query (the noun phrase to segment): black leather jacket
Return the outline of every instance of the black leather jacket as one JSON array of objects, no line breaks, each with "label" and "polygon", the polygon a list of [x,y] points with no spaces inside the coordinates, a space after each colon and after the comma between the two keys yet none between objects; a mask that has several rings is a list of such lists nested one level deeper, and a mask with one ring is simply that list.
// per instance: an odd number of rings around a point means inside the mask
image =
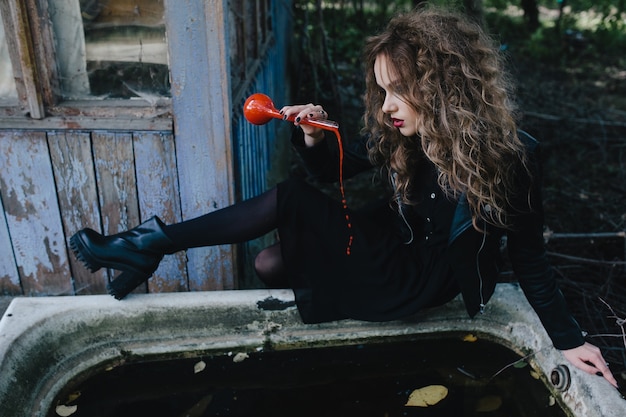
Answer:
[{"label": "black leather jacket", "polygon": [[[472,317],[482,310],[494,292],[500,270],[500,254],[502,238],[506,237],[508,253],[514,272],[525,295],[541,321],[556,348],[569,349],[582,345],[584,341],[581,329],[568,310],[565,299],[558,287],[553,270],[546,257],[543,235],[543,212],[541,200],[541,168],[538,142],[525,132],[520,131],[519,135],[527,147],[532,177],[524,176],[520,180],[521,189],[530,190],[530,199],[528,192],[520,193],[520,200],[514,203],[514,207],[525,207],[527,210],[518,210],[518,214],[512,218],[512,225],[508,230],[485,224],[485,232],[479,232],[473,226],[467,201],[463,196],[459,199],[450,229],[447,254],[449,263],[460,287],[468,314]],[[327,141],[310,148],[304,147],[302,132],[298,128],[291,139],[313,178],[325,182],[336,181],[338,177],[338,157],[331,133],[327,135]],[[367,157],[364,140],[344,150],[344,177],[346,178],[372,167]]]}]

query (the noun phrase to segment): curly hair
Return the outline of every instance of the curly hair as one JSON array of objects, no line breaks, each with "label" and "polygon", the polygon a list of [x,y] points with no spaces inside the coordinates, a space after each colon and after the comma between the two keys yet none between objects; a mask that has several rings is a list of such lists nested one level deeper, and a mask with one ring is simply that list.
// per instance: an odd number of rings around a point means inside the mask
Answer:
[{"label": "curly hair", "polygon": [[[367,39],[364,51],[364,63],[366,67],[366,79],[364,131],[369,134],[368,150],[371,161],[394,176],[394,191],[404,204],[411,204],[411,177],[425,155],[438,169],[438,184],[450,196],[457,199],[463,192],[468,200],[475,228],[480,230],[478,218],[496,226],[507,227],[515,188],[515,175],[521,168],[527,171],[524,147],[517,135],[514,105],[510,99],[511,83],[505,73],[499,50],[479,25],[461,15],[435,8],[425,7],[394,17],[383,32]],[[377,85],[374,72],[374,63],[379,56],[387,57],[389,72],[403,99],[418,113],[417,134],[414,138],[403,137],[393,125],[389,116],[383,113],[384,91]]]}]

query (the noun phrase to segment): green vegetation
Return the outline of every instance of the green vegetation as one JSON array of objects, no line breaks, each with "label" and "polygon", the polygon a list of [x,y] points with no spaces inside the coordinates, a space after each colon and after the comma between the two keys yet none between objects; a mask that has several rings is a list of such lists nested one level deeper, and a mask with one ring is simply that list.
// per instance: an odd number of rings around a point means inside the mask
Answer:
[{"label": "green vegetation", "polygon": [[[532,16],[522,8],[523,1],[497,0],[435,0],[430,3],[446,5],[463,10],[469,10],[464,4],[483,5],[469,12],[481,18],[490,33],[508,49],[513,48],[516,54],[523,54],[525,58],[561,65],[572,65],[589,60],[623,67],[626,63],[626,0],[548,0],[526,1],[534,4],[537,15],[538,24],[534,24]],[[359,65],[361,48],[364,38],[382,28],[392,14],[413,8],[417,1],[346,1],[328,2],[317,0],[301,0],[295,2],[295,20],[294,25],[297,42],[296,61],[300,64],[293,73],[302,75],[302,79],[296,81],[299,88],[303,88],[302,82],[310,82],[316,98],[329,98],[329,92],[337,93],[337,83],[344,77],[343,70],[352,70]],[[303,71],[313,73],[304,75]],[[312,89],[307,86],[306,92]]]}]

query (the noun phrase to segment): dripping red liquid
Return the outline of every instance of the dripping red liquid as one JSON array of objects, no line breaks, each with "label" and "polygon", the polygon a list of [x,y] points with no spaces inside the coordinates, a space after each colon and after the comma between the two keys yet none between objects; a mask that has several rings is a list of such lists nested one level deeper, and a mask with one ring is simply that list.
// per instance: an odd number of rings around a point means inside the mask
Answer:
[{"label": "dripping red liquid", "polygon": [[[346,249],[346,255],[350,256],[353,242],[352,225],[345,194],[343,167],[344,163],[344,152],[342,140],[337,122],[323,119],[304,119],[300,123],[318,127],[322,129],[332,131],[335,135],[337,139],[339,154],[339,182],[342,207],[345,213],[346,224],[349,234]],[[272,118],[283,119],[283,115],[276,109],[271,99],[266,95],[259,93],[254,93],[245,101],[243,110],[245,118],[250,122],[257,125],[261,125],[269,122]],[[294,122],[293,117],[285,119]]]},{"label": "dripping red liquid", "polygon": [[343,168],[344,162],[344,155],[343,144],[341,136],[338,128],[328,129],[333,131],[337,139],[338,146],[339,152],[339,182],[341,198],[341,203],[345,213],[346,224],[349,231],[349,235],[346,250],[346,255],[350,255],[353,241],[352,229],[352,225],[350,215],[349,216],[347,201],[345,193]]}]

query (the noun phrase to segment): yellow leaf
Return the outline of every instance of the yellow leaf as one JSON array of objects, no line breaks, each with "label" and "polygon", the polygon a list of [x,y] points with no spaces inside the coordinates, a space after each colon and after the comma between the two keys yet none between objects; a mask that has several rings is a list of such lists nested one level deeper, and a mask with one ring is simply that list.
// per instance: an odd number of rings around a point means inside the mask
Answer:
[{"label": "yellow leaf", "polygon": [[448,389],[444,386],[440,385],[431,385],[418,389],[414,390],[410,395],[408,400],[405,406],[426,407],[434,405],[438,403],[446,397],[448,393]]},{"label": "yellow leaf", "polygon": [[62,405],[58,405],[56,408],[56,414],[62,417],[67,417],[73,414],[77,411],[77,407],[76,405],[70,406]]},{"label": "yellow leaf", "polygon": [[491,412],[499,409],[502,405],[502,400],[500,396],[494,395],[489,395],[480,399],[476,404],[475,411],[480,412]]},{"label": "yellow leaf", "polygon": [[194,373],[198,373],[204,371],[205,367],[206,369],[206,363],[203,361],[201,360],[195,364],[194,367]]},{"label": "yellow leaf", "polygon": [[66,403],[70,403],[74,401],[80,397],[81,393],[79,390],[68,395],[68,398]]},{"label": "yellow leaf", "polygon": [[533,370],[531,370],[530,373],[531,377],[532,377],[537,380],[541,379],[540,378],[540,374],[537,372]]},{"label": "yellow leaf", "polygon": [[247,353],[246,353],[240,352],[236,354],[233,359],[233,362],[238,363],[242,362],[250,357],[249,356]]},{"label": "yellow leaf", "polygon": [[467,335],[463,337],[463,341],[466,342],[476,342],[478,339],[475,335],[471,334],[467,334]]}]

